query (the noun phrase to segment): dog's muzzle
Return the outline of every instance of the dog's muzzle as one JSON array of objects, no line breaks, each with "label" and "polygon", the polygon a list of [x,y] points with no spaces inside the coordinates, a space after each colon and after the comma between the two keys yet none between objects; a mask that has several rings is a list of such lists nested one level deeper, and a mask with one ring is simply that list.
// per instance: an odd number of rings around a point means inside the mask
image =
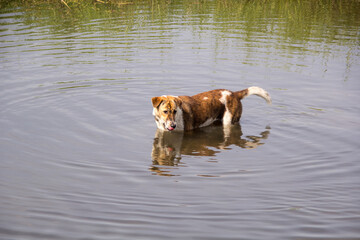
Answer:
[{"label": "dog's muzzle", "polygon": [[171,122],[170,125],[165,127],[168,131],[173,131],[176,127],[176,123],[175,122]]}]

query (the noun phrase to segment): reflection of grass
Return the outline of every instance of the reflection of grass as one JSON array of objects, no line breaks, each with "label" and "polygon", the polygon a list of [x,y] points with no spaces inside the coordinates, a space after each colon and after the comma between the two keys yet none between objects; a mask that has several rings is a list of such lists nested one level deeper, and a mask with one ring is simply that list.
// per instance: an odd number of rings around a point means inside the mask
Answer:
[{"label": "reflection of grass", "polygon": [[[329,0],[255,0],[221,0],[217,1],[193,0],[67,0],[0,0],[0,13],[17,9],[22,13],[19,17],[23,18],[26,24],[33,26],[46,26],[55,33],[69,35],[81,32],[106,32],[108,36],[112,34],[117,35],[121,32],[127,34],[147,26],[156,26],[168,28],[169,23],[175,28],[180,25],[186,25],[196,34],[203,29],[212,29],[216,32],[213,36],[217,45],[246,48],[250,51],[258,51],[258,46],[267,46],[268,55],[275,55],[279,49],[283,52],[297,53],[317,49],[324,42],[332,43],[337,42],[342,45],[358,46],[358,31],[360,24],[360,15],[358,11],[360,7],[360,1],[352,0],[343,1]],[[308,43],[313,45],[307,48]]]},{"label": "reflection of grass", "polygon": [[73,86],[67,87],[58,88],[58,90],[64,90],[78,88],[88,87],[92,87],[94,85],[81,85],[77,86]]},{"label": "reflection of grass", "polygon": [[[295,67],[303,69],[308,66],[306,56],[313,55],[322,58],[325,66],[332,55],[339,52],[348,51],[346,56],[347,76],[355,62],[354,57],[359,50],[360,0],[216,0],[212,1],[204,0],[0,0],[0,14],[17,13],[8,15],[12,18],[21,18],[21,24],[34,28],[40,27],[33,32],[39,32],[39,40],[47,40],[55,45],[45,55],[74,58],[75,56],[69,57],[68,53],[78,53],[90,56],[100,50],[108,57],[107,49],[119,48],[114,52],[109,51],[111,61],[119,59],[131,62],[142,47],[150,51],[156,48],[160,49],[165,53],[176,45],[177,37],[183,32],[194,35],[193,51],[199,53],[204,50],[196,47],[209,48],[216,62],[227,59],[227,54],[236,51],[235,61],[255,67],[261,61],[266,67],[289,69]],[[7,23],[3,23],[4,28],[0,31],[7,31]],[[92,64],[92,60],[88,62],[82,61],[83,64]],[[283,56],[287,57],[287,61],[282,61]],[[38,40],[29,37],[29,41]],[[201,44],[205,40],[207,45]],[[287,89],[276,89],[282,91]]]},{"label": "reflection of grass", "polygon": [[239,21],[243,21],[244,27],[248,32],[252,32],[256,29],[258,31],[282,36],[285,39],[290,38],[300,40],[305,40],[310,38],[314,40],[321,38],[325,35],[333,37],[339,33],[334,31],[334,28],[330,30],[327,26],[334,26],[343,27],[360,25],[360,15],[358,12],[360,5],[360,1],[338,1],[324,0],[314,1],[308,0],[296,1],[286,0],[270,1],[266,0],[252,1],[230,1],[219,1],[216,11],[215,17],[217,17],[216,22],[226,22],[230,25],[229,28],[233,28]]},{"label": "reflection of grass", "polygon": [[94,19],[105,19],[110,20],[123,15],[130,13],[134,14],[134,10],[125,9],[134,5],[130,0],[129,2],[114,0],[99,1],[93,0],[0,0],[0,13],[9,9],[19,9],[23,14],[22,16],[28,24],[35,25],[49,25],[59,29],[63,28],[68,29],[90,21]]},{"label": "reflection of grass", "polygon": [[309,109],[319,111],[325,111],[322,109],[313,107],[309,107]]},{"label": "reflection of grass", "polygon": [[[46,21],[52,25],[75,25],[80,22],[85,22],[95,19],[103,19],[109,21],[122,17],[131,25],[138,21],[145,23],[155,19],[161,22],[169,20],[174,21],[174,15],[182,16],[176,20],[188,24],[204,24],[209,23],[217,25],[223,31],[234,31],[240,27],[250,35],[255,31],[269,34],[280,35],[285,39],[289,38],[298,40],[315,39],[320,38],[324,35],[335,37],[348,26],[360,26],[360,15],[358,11],[360,7],[360,2],[355,0],[344,1],[324,0],[315,1],[311,0],[294,1],[290,0],[259,0],[255,1],[243,0],[221,0],[217,1],[191,0],[178,1],[160,0],[147,1],[143,0],[28,0],[0,0],[0,6],[1,12],[8,8],[21,8],[26,19],[33,24],[40,24]],[[338,28],[327,28],[327,26],[338,26]]]},{"label": "reflection of grass", "polygon": [[117,7],[121,7],[121,6],[133,4],[133,2],[129,1],[111,0],[95,0],[90,2],[85,0],[61,0],[61,4],[62,2],[67,8],[71,10],[72,8],[68,4],[73,5],[76,7],[80,6],[78,5],[89,4],[93,5],[98,4],[102,4]]}]

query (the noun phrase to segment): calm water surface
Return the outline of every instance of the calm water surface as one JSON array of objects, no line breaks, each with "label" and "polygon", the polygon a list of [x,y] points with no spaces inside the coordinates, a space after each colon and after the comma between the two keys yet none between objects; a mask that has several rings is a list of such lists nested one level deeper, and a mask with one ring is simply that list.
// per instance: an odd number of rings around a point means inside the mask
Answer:
[{"label": "calm water surface", "polygon": [[[254,3],[239,1],[177,2],[143,2],[113,6],[99,4],[84,6],[69,3],[70,11],[64,4],[31,6],[14,2],[1,4],[0,21],[0,239],[360,239],[360,52],[359,43],[360,21],[358,1],[261,1]],[[217,88],[240,90],[254,85],[265,88],[274,99],[271,106],[253,95],[243,101],[244,110],[240,125],[233,126],[229,137],[225,137],[221,126],[212,126],[183,134],[158,132],[152,115],[151,97],[162,95],[190,95]]]}]

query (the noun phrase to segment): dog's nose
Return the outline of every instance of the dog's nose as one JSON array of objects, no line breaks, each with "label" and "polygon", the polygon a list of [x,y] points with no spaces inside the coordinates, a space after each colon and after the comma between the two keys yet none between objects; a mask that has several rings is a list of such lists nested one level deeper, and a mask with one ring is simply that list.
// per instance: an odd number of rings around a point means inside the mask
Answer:
[{"label": "dog's nose", "polygon": [[176,127],[176,123],[172,123],[169,125],[173,128],[175,128]]}]

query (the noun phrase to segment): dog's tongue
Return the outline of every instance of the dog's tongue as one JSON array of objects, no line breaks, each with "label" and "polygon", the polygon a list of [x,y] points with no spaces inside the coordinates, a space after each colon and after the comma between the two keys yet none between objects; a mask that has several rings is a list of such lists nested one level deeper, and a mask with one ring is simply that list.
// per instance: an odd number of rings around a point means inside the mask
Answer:
[{"label": "dog's tongue", "polygon": [[170,131],[174,130],[174,128],[172,127],[168,127],[169,132]]}]

